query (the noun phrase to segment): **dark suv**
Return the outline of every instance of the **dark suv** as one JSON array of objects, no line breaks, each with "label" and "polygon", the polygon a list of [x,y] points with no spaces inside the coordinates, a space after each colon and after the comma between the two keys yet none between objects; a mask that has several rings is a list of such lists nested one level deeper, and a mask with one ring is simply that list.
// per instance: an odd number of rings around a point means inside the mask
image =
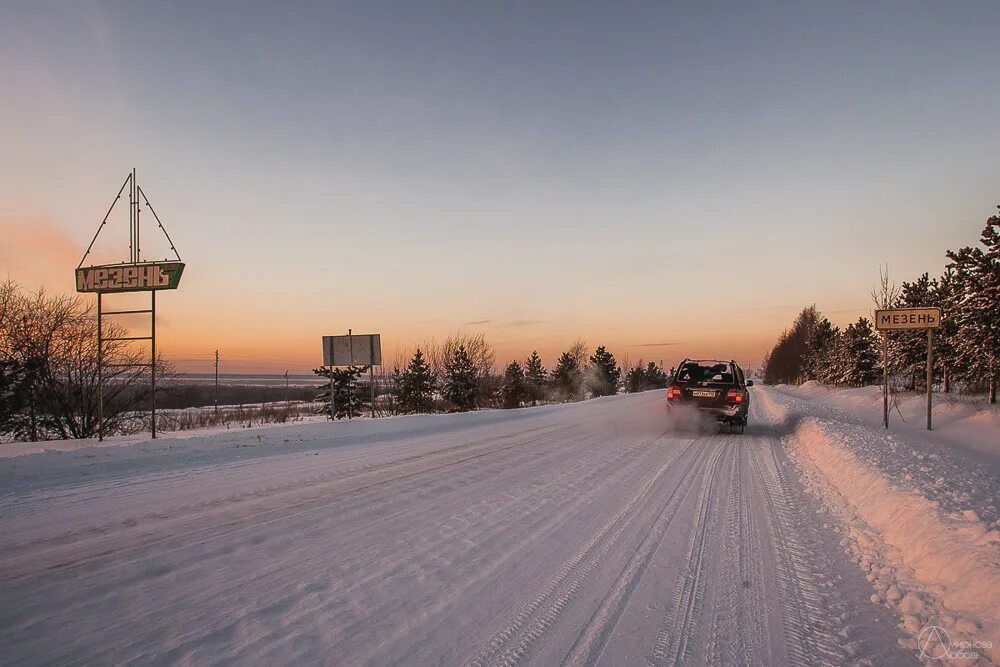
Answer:
[{"label": "dark suv", "polygon": [[747,420],[749,408],[749,393],[746,388],[754,385],[752,380],[746,380],[743,371],[735,361],[701,360],[686,359],[678,365],[667,392],[667,409],[677,406],[689,405],[715,418],[718,422],[727,426],[731,432],[743,433]]}]

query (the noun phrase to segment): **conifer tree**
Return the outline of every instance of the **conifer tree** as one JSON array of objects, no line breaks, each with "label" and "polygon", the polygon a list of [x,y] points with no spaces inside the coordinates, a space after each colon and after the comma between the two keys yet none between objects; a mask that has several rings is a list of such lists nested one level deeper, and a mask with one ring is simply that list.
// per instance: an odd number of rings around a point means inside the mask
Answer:
[{"label": "conifer tree", "polygon": [[643,391],[649,388],[649,383],[647,377],[645,368],[641,360],[638,364],[628,369],[624,378],[624,388],[627,393],[635,393]]},{"label": "conifer tree", "polygon": [[512,361],[506,368],[500,390],[501,403],[503,407],[508,409],[519,408],[525,400],[527,393],[527,389],[525,381],[525,375],[520,365],[517,361]]},{"label": "conifer tree", "polygon": [[555,397],[559,400],[579,400],[582,386],[582,370],[576,356],[570,350],[561,354],[557,361],[556,368],[552,371],[550,383]]},{"label": "conifer tree", "polygon": [[767,362],[764,368],[764,377],[767,384],[792,383],[801,382],[804,378],[804,364],[808,349],[808,342],[812,336],[812,332],[819,320],[819,314],[814,305],[803,309],[794,322],[791,329],[784,331],[776,344],[767,357]]},{"label": "conifer tree", "polygon": [[645,374],[646,384],[649,389],[658,389],[666,388],[671,380],[668,376],[658,365],[653,362],[649,362],[646,367]]},{"label": "conifer tree", "polygon": [[807,343],[807,348],[803,364],[803,375],[805,379],[811,379],[828,383],[834,381],[834,360],[841,331],[824,316],[813,328]]},{"label": "conifer tree", "polygon": [[527,361],[524,369],[525,383],[528,398],[533,406],[543,398],[547,372],[542,363],[537,351],[533,351]]},{"label": "conifer tree", "polygon": [[443,397],[455,406],[457,411],[467,411],[476,408],[477,376],[477,371],[463,344],[458,349],[454,351],[453,356],[444,362],[444,376]]},{"label": "conifer tree", "polygon": [[938,281],[931,302],[942,309],[942,319],[940,328],[934,333],[934,373],[942,379],[944,393],[950,393],[952,380],[956,374],[961,375],[961,371],[957,366],[956,351],[955,347],[958,339],[958,323],[954,315],[958,308],[960,299],[959,285],[953,269],[947,268]]},{"label": "conifer tree", "polygon": [[433,410],[433,394],[436,387],[436,377],[419,347],[399,380],[398,400],[400,411],[406,413],[429,412]]},{"label": "conifer tree", "polygon": [[621,370],[612,354],[606,350],[605,346],[599,346],[590,358],[590,364],[587,377],[587,386],[593,396],[607,396],[616,394],[621,375]]},{"label": "conifer tree", "polygon": [[961,293],[955,299],[952,315],[958,326],[954,347],[954,354],[968,385],[987,388],[990,403],[996,403],[998,381],[1000,377],[1000,216],[994,215],[988,219],[980,238],[981,247],[965,247],[956,252],[948,251],[947,256],[952,260],[948,267],[954,270],[957,287]]},{"label": "conifer tree", "polygon": [[14,431],[19,416],[28,404],[28,399],[34,379],[31,370],[31,365],[22,363],[15,359],[0,359],[0,433],[10,433]]},{"label": "conifer tree", "polygon": [[[919,389],[919,385],[925,381],[927,335],[925,329],[892,331],[889,337],[889,349],[890,371],[903,374],[907,379],[908,388],[912,390]],[[931,279],[928,273],[924,273],[914,282],[902,282],[900,294],[893,307],[926,307],[939,305],[932,300],[938,287],[936,279]]]},{"label": "conifer tree", "polygon": [[880,377],[879,341],[873,330],[871,323],[867,318],[861,317],[857,323],[849,324],[841,337],[839,349],[840,365],[839,381],[850,386],[862,387],[877,383]]},{"label": "conifer tree", "polygon": [[[368,372],[369,366],[353,366],[333,369],[334,403],[335,414],[337,419],[360,416],[370,411],[370,389],[357,382],[358,378]],[[329,414],[330,386],[327,382],[321,389],[315,400],[322,405],[316,411],[320,414]],[[330,379],[330,368],[323,368],[314,369],[314,374]]]}]

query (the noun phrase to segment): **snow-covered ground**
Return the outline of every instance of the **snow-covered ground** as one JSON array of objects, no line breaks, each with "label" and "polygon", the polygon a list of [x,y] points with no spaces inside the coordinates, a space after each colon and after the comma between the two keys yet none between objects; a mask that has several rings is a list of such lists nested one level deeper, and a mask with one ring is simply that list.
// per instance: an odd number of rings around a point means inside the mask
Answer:
[{"label": "snow-covered ground", "polygon": [[[790,434],[784,439],[808,487],[821,499],[844,535],[843,544],[873,584],[872,599],[895,611],[907,636],[902,644],[925,654],[947,653],[944,662],[967,663],[966,658],[978,655],[1000,662],[1000,476],[997,465],[1000,452],[1000,422],[990,406],[941,397],[935,413],[938,425],[933,433],[925,431],[923,396],[902,395],[887,433],[882,427],[879,387],[837,390],[809,383],[798,388],[778,387],[758,394],[765,411],[785,419]],[[939,627],[954,649],[932,647],[937,635],[926,629]]]},{"label": "snow-covered ground", "polygon": [[520,410],[282,426],[83,447],[0,457],[0,663],[112,662],[414,664],[601,663],[916,664],[923,627],[938,624],[958,640],[996,641],[997,545],[991,536],[1000,478],[962,447],[905,432],[887,436],[819,391],[754,387],[750,429],[742,436],[675,429],[664,414],[662,391]]}]

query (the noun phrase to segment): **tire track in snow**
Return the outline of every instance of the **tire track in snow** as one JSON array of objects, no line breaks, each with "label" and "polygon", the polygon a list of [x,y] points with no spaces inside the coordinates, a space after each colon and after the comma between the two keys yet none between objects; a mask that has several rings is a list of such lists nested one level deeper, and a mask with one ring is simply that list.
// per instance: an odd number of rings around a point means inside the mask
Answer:
[{"label": "tire track in snow", "polygon": [[759,441],[742,437],[737,444],[731,473],[732,491],[727,497],[726,522],[720,559],[714,571],[720,585],[712,600],[712,629],[707,660],[710,664],[751,664],[770,661],[769,654],[767,624],[763,612],[767,604],[764,584],[763,559],[765,555],[759,538],[753,503],[755,489],[749,472],[751,450],[760,446]]},{"label": "tire track in snow", "polygon": [[[474,523],[456,528],[449,534],[417,551],[402,544],[401,549],[406,558],[394,562],[392,554],[384,556],[391,564],[384,569],[375,570],[360,580],[354,580],[346,587],[331,588],[329,594],[334,595],[346,595],[370,582],[392,577],[400,571],[407,571],[426,554],[438,553],[442,547],[454,542],[454,538],[460,535],[472,546],[489,546],[478,541],[479,535],[496,535],[499,527],[515,524],[529,534],[539,534],[544,533],[577,507],[578,496],[569,492],[558,494],[564,499],[558,505],[541,508],[532,495],[518,496],[515,505],[525,508],[521,515],[511,515],[509,504],[495,509],[496,520],[490,523],[482,523],[479,513]],[[597,466],[589,459],[581,459],[576,466],[568,469],[561,477],[576,480],[572,487],[588,485],[599,479],[602,484],[613,483],[625,476],[630,467],[618,465],[620,461],[627,459],[637,450],[648,448],[656,439],[636,442],[617,450],[614,456]],[[545,486],[537,487],[538,500],[551,494],[553,486],[561,486],[551,481]],[[290,620],[311,613],[325,610],[326,602],[303,610]],[[477,532],[471,534],[466,531],[473,526]],[[484,577],[489,572],[481,571],[479,577]],[[609,466],[613,470],[610,475],[606,471]],[[358,622],[363,625],[363,619]]]},{"label": "tire track in snow", "polygon": [[[737,578],[741,578],[742,554],[742,528],[741,524],[745,490],[740,473],[743,446],[738,446],[726,479],[731,481],[731,490],[721,501],[725,509],[725,521],[718,558],[712,570],[719,583],[712,597],[710,609],[711,624],[705,661],[711,665],[737,663],[742,631],[739,606],[732,604],[739,596]],[[720,646],[720,640],[725,644]]]},{"label": "tire track in snow", "polygon": [[[448,447],[444,456],[429,455],[425,457],[412,457],[346,475],[318,484],[307,479],[299,485],[292,484],[286,494],[250,494],[253,500],[284,500],[283,496],[306,490],[312,492],[294,502],[271,508],[254,507],[250,522],[245,512],[221,521],[178,532],[167,531],[165,525],[159,525],[160,534],[149,534],[147,525],[127,526],[118,532],[137,532],[141,539],[127,540],[116,546],[103,545],[106,534],[94,539],[89,553],[80,554],[48,566],[48,570],[59,571],[71,569],[94,561],[105,562],[109,557],[124,552],[146,553],[168,543],[177,545],[156,550],[157,555],[162,557],[187,548],[192,541],[202,546],[215,542],[225,541],[241,531],[256,531],[275,524],[285,527],[289,518],[295,516],[301,521],[310,513],[328,511],[328,506],[340,499],[377,487],[481,460],[486,457],[499,455],[532,443],[536,436],[502,446],[481,445],[469,453],[464,446]],[[30,551],[19,550],[18,558],[5,561],[5,577],[12,581],[24,576],[29,576],[38,569],[37,552],[47,553],[50,549],[36,544]],[[208,519],[228,509],[241,509],[242,501],[232,501],[196,514],[197,518]],[[191,516],[174,514],[166,524],[191,524]],[[574,430],[573,425],[549,430],[545,435],[549,437]],[[135,563],[135,559],[114,561],[106,570],[111,570]],[[113,534],[109,537],[125,537]],[[505,439],[495,437],[487,440]]]},{"label": "tire track in snow", "polygon": [[[478,666],[493,664],[516,665],[552,625],[562,610],[601,561],[636,513],[642,509],[661,478],[674,467],[677,462],[691,451],[698,439],[693,438],[658,468],[626,502],[613,517],[602,525],[562,566],[539,595],[524,606],[507,625],[503,627],[469,663]],[[699,458],[696,454],[685,470],[694,466]],[[509,645],[520,635],[522,640],[516,645]],[[667,434],[661,434],[656,440],[661,440]],[[680,485],[686,476],[682,475]]]},{"label": "tire track in snow", "polygon": [[699,492],[692,530],[684,566],[679,575],[680,586],[675,586],[672,608],[665,625],[658,635],[653,647],[651,659],[654,664],[676,664],[686,658],[695,618],[702,600],[704,585],[705,542],[710,526],[711,505],[717,485],[718,473],[723,454],[734,445],[734,440],[730,437],[717,447],[713,457],[705,469]]},{"label": "tire track in snow", "polygon": [[[320,474],[313,474],[279,485],[268,485],[264,487],[177,507],[168,514],[156,512],[64,532],[33,541],[0,545],[0,556],[7,552],[37,548],[68,545],[93,536],[107,536],[133,529],[136,525],[183,519],[204,511],[212,511],[249,500],[258,500],[281,495],[293,491],[300,491],[348,481],[368,473],[404,467],[412,463],[429,460],[439,457],[447,458],[451,453],[483,449],[490,450],[493,443],[510,435],[486,437],[427,452],[420,452],[387,461],[377,462]],[[554,435],[570,430],[575,427],[555,424],[527,430],[518,434],[522,436],[531,434],[532,438]],[[455,462],[460,463],[473,457],[459,457]],[[179,473],[169,473],[169,477],[174,477]],[[442,465],[450,465],[447,459]]]},{"label": "tire track in snow", "polygon": [[[599,476],[601,469],[611,465],[615,465],[623,458],[636,449],[648,444],[648,442],[633,442],[623,447],[610,450],[592,444],[584,446],[582,451],[587,455],[574,466],[562,467],[554,467],[552,463],[545,463],[551,460],[561,458],[565,459],[565,452],[566,438],[570,432],[575,434],[571,437],[575,447],[580,443],[590,441],[594,443],[601,442],[603,435],[591,433],[581,440],[574,430],[579,427],[580,423],[559,430],[564,439],[560,440],[550,433],[546,435],[552,440],[541,443],[544,447],[526,447],[519,450],[506,446],[502,450],[508,453],[493,459],[497,463],[489,464],[483,464],[483,457],[467,457],[458,463],[464,462],[468,464],[463,470],[467,469],[479,476],[485,475],[490,467],[500,467],[506,472],[516,475],[518,479],[525,474],[525,471],[517,472],[519,468],[513,467],[508,463],[511,451],[516,451],[518,455],[518,466],[522,468],[532,465],[536,466],[541,465],[547,470],[557,469],[561,471],[559,477],[568,479],[572,478],[579,482],[581,478],[579,473],[589,468],[593,477]],[[267,533],[269,529],[266,523],[272,523],[276,521],[284,521],[286,517],[277,517],[264,523],[254,521],[246,528],[261,533]],[[290,572],[287,563],[267,567],[268,569],[277,572],[279,577],[287,579]],[[254,582],[262,582],[266,577],[266,571],[258,570],[252,573],[247,573],[247,578],[252,578]],[[227,596],[231,593],[236,582],[231,579],[225,582],[226,586],[224,590],[219,590],[218,594]],[[441,466],[432,466],[425,468],[422,472],[435,472],[434,480],[441,480]],[[503,513],[511,508],[499,501],[496,516],[502,517]],[[294,524],[281,523],[284,535],[294,528]],[[417,515],[428,510],[426,503],[412,510]],[[492,525],[496,526],[509,521],[510,517],[503,521],[499,521],[489,525],[477,526],[477,528],[488,529]],[[541,494],[546,494],[546,488],[543,484],[528,488],[534,488]],[[130,564],[134,561],[123,563],[116,563],[114,567],[106,568],[110,571]],[[182,606],[191,604],[190,600],[178,600],[173,604]],[[427,486],[425,481],[414,479],[413,484],[417,486]],[[423,551],[432,551],[435,547],[435,542],[427,545]],[[300,565],[307,571],[302,576],[307,577],[310,564],[304,563]],[[449,535],[453,536],[461,531],[461,527],[455,527]],[[145,547],[136,550],[142,552],[142,557],[146,557]],[[411,556],[417,555],[410,548],[406,553]],[[543,511],[552,512],[552,506],[547,506]],[[167,610],[160,608],[153,616]],[[377,578],[374,573],[365,580]],[[438,543],[448,540],[447,534]],[[336,498],[330,497],[329,502],[336,502]],[[528,497],[523,504],[530,506]],[[363,527],[356,532],[365,533]],[[556,478],[547,481],[555,484]],[[588,479],[588,475],[583,475],[582,479]],[[213,602],[218,602],[220,598],[214,598]],[[152,551],[157,556],[161,552]],[[494,441],[501,439],[493,436]],[[402,549],[406,550],[405,545],[401,545]],[[606,457],[606,453],[614,453]],[[208,598],[212,599],[212,595],[208,594]],[[538,510],[538,505],[532,509]],[[199,596],[204,597],[199,590]],[[596,461],[594,454],[598,455]],[[378,493],[384,494],[385,490]],[[451,476],[445,479],[453,479]]]},{"label": "tire track in snow", "polygon": [[811,556],[798,539],[796,527],[798,523],[788,501],[792,494],[790,485],[782,472],[776,448],[782,446],[775,440],[763,451],[756,449],[751,459],[753,470],[762,487],[777,568],[777,579],[781,588],[784,635],[789,661],[795,664],[811,665],[822,664],[839,665],[848,659],[839,646],[844,637],[829,625],[830,611],[823,606],[823,596],[815,583],[825,577],[811,562]]},{"label": "tire track in snow", "polygon": [[751,497],[754,487],[752,482],[749,459],[754,454],[746,452],[747,447],[740,447],[740,459],[737,472],[739,476],[742,493],[740,506],[739,561],[738,565],[739,579],[737,588],[740,614],[738,652],[733,656],[732,663],[750,664],[769,653],[767,619],[763,612],[766,607],[764,580],[763,548],[757,524],[758,516],[752,507]]}]

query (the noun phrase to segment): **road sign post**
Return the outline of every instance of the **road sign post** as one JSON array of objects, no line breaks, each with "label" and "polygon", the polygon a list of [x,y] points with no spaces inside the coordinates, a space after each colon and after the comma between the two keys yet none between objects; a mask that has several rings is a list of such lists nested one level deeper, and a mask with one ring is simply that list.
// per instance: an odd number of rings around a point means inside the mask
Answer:
[{"label": "road sign post", "polygon": [[933,328],[927,328],[927,356],[926,373],[927,395],[927,430],[932,430],[932,394],[931,389],[933,376],[933,372],[932,368],[933,364]]},{"label": "road sign post", "polygon": [[900,330],[927,329],[926,385],[926,408],[927,416],[926,429],[932,431],[932,394],[933,372],[933,330],[941,326],[941,309],[936,307],[925,307],[923,308],[905,308],[883,309],[875,310],[875,329],[881,331],[884,338],[883,363],[884,378],[883,401],[884,426],[888,429],[888,339],[889,331]]}]

